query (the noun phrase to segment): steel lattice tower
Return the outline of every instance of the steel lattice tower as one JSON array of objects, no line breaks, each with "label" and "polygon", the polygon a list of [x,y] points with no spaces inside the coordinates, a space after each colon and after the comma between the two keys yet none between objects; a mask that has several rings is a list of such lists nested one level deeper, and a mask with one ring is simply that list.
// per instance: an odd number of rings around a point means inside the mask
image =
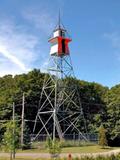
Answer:
[{"label": "steel lattice tower", "polygon": [[72,65],[69,51],[68,44],[71,40],[68,35],[67,31],[59,21],[58,25],[57,26],[53,32],[52,37],[48,40],[51,44],[50,54],[49,65],[46,76],[45,77],[43,86],[40,99],[40,103],[33,130],[36,135],[34,138],[34,141],[39,135],[46,134],[48,136],[53,138],[58,137],[61,139],[65,138],[65,135],[68,134],[76,132],[80,134],[85,139],[87,138],[82,134],[81,127],[82,129],[83,127],[85,132],[86,128],[84,116],[80,99],[79,93],[77,89],[77,86],[73,85],[72,86],[68,84],[68,81],[73,77],[74,79],[74,74]]}]

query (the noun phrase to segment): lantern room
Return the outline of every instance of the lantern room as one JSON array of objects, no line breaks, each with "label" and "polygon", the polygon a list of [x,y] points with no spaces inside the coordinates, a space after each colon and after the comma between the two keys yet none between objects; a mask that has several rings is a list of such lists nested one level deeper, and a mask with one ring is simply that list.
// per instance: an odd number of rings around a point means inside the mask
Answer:
[{"label": "lantern room", "polygon": [[54,30],[52,36],[49,40],[50,44],[51,42],[50,54],[51,56],[55,56],[62,57],[68,55],[69,55],[69,49],[68,44],[71,40],[71,39],[66,37],[66,32],[67,34],[66,30],[60,27],[58,27],[58,28]]}]

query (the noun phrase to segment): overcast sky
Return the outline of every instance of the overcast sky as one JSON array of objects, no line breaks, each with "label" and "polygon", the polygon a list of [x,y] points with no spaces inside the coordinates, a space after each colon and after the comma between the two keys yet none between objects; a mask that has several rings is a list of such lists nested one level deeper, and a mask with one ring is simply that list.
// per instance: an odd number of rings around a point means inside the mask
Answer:
[{"label": "overcast sky", "polygon": [[48,42],[48,39],[58,20],[58,12],[60,7],[62,21],[71,36],[73,41],[71,42],[70,47],[72,61],[76,77],[82,80],[93,81],[97,82],[110,87],[120,82],[120,0],[0,0],[0,76],[7,74],[13,74],[13,75],[26,72],[34,68],[39,68],[37,69],[43,70],[47,63],[49,56],[49,52],[50,46]]}]

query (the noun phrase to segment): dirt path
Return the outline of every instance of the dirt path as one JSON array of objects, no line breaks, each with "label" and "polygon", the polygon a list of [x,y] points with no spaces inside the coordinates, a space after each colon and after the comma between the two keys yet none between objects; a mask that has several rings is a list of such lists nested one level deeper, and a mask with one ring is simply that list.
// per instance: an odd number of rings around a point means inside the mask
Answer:
[{"label": "dirt path", "polygon": [[[73,153],[71,154],[73,158],[74,157],[80,157],[87,156],[91,156],[95,157],[100,155],[105,156],[109,156],[113,154],[116,155],[119,153],[120,153],[120,149],[115,149],[117,150],[107,151],[109,152],[94,153]],[[18,153],[17,152],[16,157],[20,157],[23,158],[21,157],[26,158],[24,157],[28,158],[26,157],[31,158],[29,157],[34,158],[50,158],[50,154],[48,153]],[[0,157],[9,157],[9,154],[7,153],[0,153]],[[63,153],[59,155],[61,156],[59,157],[67,157],[69,153]]]}]

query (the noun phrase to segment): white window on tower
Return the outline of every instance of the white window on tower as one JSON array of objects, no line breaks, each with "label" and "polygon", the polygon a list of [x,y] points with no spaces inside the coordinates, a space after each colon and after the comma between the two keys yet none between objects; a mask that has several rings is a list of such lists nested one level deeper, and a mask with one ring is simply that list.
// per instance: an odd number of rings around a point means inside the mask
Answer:
[{"label": "white window on tower", "polygon": [[58,37],[59,35],[59,30],[58,30],[54,32],[53,35],[54,37]]},{"label": "white window on tower", "polygon": [[52,55],[56,54],[57,52],[58,54],[58,44],[51,46],[50,53]]}]

